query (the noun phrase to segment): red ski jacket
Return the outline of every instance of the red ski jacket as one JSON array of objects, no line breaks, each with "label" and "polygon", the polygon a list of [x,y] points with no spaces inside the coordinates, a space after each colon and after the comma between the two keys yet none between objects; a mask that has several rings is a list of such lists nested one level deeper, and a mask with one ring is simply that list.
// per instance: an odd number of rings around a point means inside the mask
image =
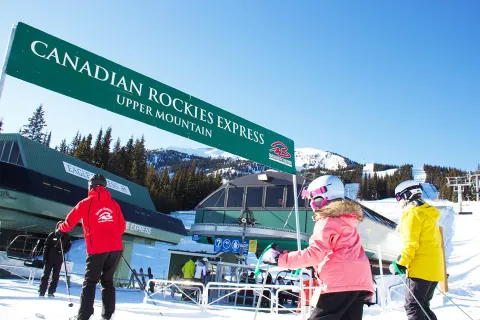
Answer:
[{"label": "red ski jacket", "polygon": [[71,231],[82,218],[82,226],[85,238],[86,246],[86,250],[88,254],[95,254],[123,250],[122,239],[122,235],[127,227],[120,206],[111,196],[110,192],[102,186],[97,186],[88,193],[88,197],[77,204],[66,217],[65,221],[59,227],[60,231],[65,232]]}]

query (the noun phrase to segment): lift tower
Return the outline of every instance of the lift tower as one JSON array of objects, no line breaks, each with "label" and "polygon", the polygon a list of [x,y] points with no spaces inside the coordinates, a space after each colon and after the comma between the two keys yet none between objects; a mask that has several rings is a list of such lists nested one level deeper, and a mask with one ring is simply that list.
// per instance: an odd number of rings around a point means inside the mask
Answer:
[{"label": "lift tower", "polygon": [[462,204],[463,196],[462,198],[463,188],[465,186],[471,186],[470,176],[465,176],[463,177],[447,177],[447,186],[452,187],[453,187],[453,191],[458,193],[459,213],[460,214],[473,214],[470,212],[463,212],[462,208]]}]

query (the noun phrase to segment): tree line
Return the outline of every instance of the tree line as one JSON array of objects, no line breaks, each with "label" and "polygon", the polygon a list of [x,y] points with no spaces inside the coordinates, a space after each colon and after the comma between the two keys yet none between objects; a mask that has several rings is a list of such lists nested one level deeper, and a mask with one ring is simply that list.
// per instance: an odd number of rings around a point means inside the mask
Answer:
[{"label": "tree line", "polygon": [[[147,163],[147,151],[145,147],[145,137],[136,138],[132,135],[123,146],[119,137],[113,144],[112,127],[103,130],[101,127],[94,140],[92,133],[83,135],[78,131],[69,143],[65,137],[55,149],[97,167],[145,187],[148,191],[157,210],[164,213],[168,213],[179,210],[191,210],[205,197],[222,185],[223,180],[219,174],[209,174],[204,170],[200,170],[194,160],[189,166],[178,167],[173,173],[166,167],[161,170],[156,170],[154,166]],[[51,133],[44,130],[47,126],[42,105],[35,110],[33,115],[19,132],[23,136],[50,147]]]},{"label": "tree line", "polygon": [[401,166],[391,175],[386,174],[382,176],[378,176],[375,170],[373,176],[369,174],[365,174],[362,179],[357,196],[359,199],[366,200],[378,200],[387,198],[391,198],[395,197],[395,189],[397,185],[406,180],[413,180],[412,170],[413,166],[409,164]]},{"label": "tree line", "polygon": [[[374,172],[373,175],[363,173],[364,166],[361,164],[354,164],[346,166],[348,167],[335,170],[326,170],[320,167],[308,170],[305,174],[307,178],[314,179],[322,175],[334,175],[339,177],[344,184],[357,183],[359,184],[359,189],[356,197],[363,200],[376,200],[394,197],[394,191],[396,186],[403,181],[413,179],[412,172],[412,165],[408,164],[401,166],[374,164],[373,168]],[[384,171],[384,170],[396,168],[398,169],[391,175],[378,176],[376,171]]]}]

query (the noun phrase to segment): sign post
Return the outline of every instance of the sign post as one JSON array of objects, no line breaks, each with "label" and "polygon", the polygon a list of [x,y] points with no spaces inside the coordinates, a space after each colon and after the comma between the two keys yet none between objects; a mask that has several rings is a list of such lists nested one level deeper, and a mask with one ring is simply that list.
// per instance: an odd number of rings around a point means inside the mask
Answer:
[{"label": "sign post", "polygon": [[6,52],[4,58],[0,75],[0,101],[2,94],[5,80],[6,76],[6,69],[9,58],[12,45],[15,34],[16,26],[14,25],[13,24],[10,34],[9,38]]},{"label": "sign post", "polygon": [[293,183],[294,201],[295,210],[296,222],[296,228],[297,244],[297,248],[300,252],[301,248],[300,231],[299,213],[298,202],[297,183],[297,179],[296,174],[293,174]]}]

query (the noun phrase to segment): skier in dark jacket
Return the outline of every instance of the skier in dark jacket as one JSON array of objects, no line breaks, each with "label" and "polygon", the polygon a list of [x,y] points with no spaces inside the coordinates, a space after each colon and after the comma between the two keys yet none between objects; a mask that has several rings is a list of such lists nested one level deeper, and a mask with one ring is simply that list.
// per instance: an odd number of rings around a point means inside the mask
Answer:
[{"label": "skier in dark jacket", "polygon": [[110,319],[115,310],[115,289],[113,281],[113,276],[122,256],[122,235],[126,229],[126,225],[121,208],[117,202],[112,199],[110,192],[106,189],[107,181],[102,175],[95,174],[88,181],[88,197],[77,204],[67,216],[64,222],[58,228],[58,232],[68,232],[74,228],[81,219],[85,238],[87,252],[85,278],[80,299],[80,307],[77,315],[73,319],[86,320],[94,313],[94,303],[96,286],[100,280],[102,287],[102,319]]},{"label": "skier in dark jacket", "polygon": [[[64,234],[57,236],[55,232],[51,232],[47,237],[44,245],[43,256],[44,267],[39,289],[39,296],[43,297],[48,289],[48,297],[54,297],[59,279],[61,267],[64,261],[64,255],[71,249],[71,242],[68,234]],[[48,285],[48,281],[52,272],[53,269],[52,279],[49,288]],[[57,227],[58,227],[61,222],[57,222]],[[62,252],[62,245],[63,247],[63,255]]]}]

